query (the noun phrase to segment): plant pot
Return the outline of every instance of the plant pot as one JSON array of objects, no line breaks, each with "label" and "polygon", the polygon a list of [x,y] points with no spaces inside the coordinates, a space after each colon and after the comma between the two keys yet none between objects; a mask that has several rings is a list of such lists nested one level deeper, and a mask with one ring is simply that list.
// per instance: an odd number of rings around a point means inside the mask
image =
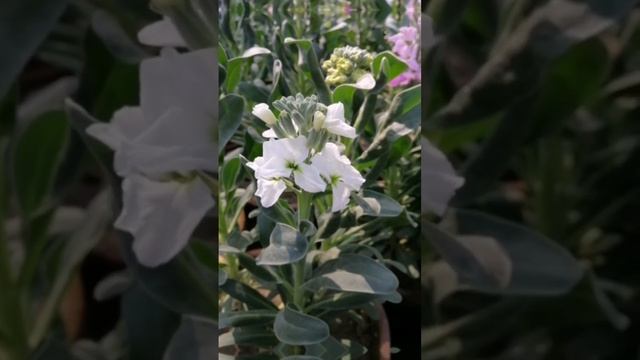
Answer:
[{"label": "plant pot", "polygon": [[391,337],[389,323],[384,308],[381,304],[377,304],[376,307],[378,311],[379,320],[378,321],[378,346],[379,360],[391,360]]}]

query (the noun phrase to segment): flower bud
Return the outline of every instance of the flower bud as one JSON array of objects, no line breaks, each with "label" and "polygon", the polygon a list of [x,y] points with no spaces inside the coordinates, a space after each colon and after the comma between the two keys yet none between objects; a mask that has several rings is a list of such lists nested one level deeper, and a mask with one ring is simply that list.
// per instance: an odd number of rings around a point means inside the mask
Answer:
[{"label": "flower bud", "polygon": [[270,110],[268,105],[264,103],[259,103],[253,107],[252,114],[260,119],[270,126],[271,126],[277,123],[277,119],[271,110]]},{"label": "flower bud", "polygon": [[320,131],[324,126],[325,119],[325,115],[321,112],[320,111],[316,111],[314,115],[313,124],[313,126],[316,131]]}]

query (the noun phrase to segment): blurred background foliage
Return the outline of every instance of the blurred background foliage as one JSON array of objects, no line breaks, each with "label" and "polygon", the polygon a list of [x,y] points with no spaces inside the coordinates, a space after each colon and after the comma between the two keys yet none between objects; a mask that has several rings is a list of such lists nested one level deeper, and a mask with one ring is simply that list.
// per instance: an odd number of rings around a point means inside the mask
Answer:
[{"label": "blurred background foliage", "polygon": [[[440,259],[452,254],[436,250],[446,233],[427,224],[428,245],[423,247],[423,359],[638,359],[640,355],[640,271],[638,260],[640,249],[637,215],[640,205],[640,127],[638,122],[640,99],[640,11],[635,0],[431,0],[422,10],[433,17],[436,40],[428,50],[423,42],[424,103],[423,133],[448,155],[466,182],[452,201],[453,209],[443,221],[455,220],[458,234],[492,236],[498,242],[457,240],[470,251],[446,263]],[[556,291],[575,280],[579,280],[566,291]]]},{"label": "blurred background foliage", "polygon": [[[192,248],[168,264],[153,270],[141,267],[131,255],[129,238],[113,231],[111,226],[118,206],[110,189],[118,191],[119,186],[108,170],[111,164],[109,150],[84,136],[84,128],[93,121],[108,121],[116,109],[139,103],[138,64],[144,58],[158,55],[159,49],[140,46],[136,34],[144,26],[162,17],[152,11],[147,0],[7,0],[0,2],[0,46],[5,49],[0,57],[0,359],[150,359],[180,359],[190,355],[178,350],[203,333],[211,334],[214,342],[217,329],[199,319],[215,319],[215,225],[217,221],[212,215],[198,228]],[[188,261],[189,256],[201,257],[200,262]]]}]

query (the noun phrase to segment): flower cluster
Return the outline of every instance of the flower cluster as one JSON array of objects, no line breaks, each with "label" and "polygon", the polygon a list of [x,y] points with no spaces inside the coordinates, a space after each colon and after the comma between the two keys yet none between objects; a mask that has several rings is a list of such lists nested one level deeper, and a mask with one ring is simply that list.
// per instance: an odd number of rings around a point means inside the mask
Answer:
[{"label": "flower cluster", "polygon": [[356,47],[349,46],[341,47],[335,49],[329,59],[323,62],[322,68],[327,74],[325,81],[328,85],[333,86],[348,83],[355,83],[366,74],[370,72],[371,65],[374,57],[370,52]]},{"label": "flower cluster", "polygon": [[389,37],[389,41],[392,45],[392,51],[408,64],[408,69],[403,73],[391,81],[390,85],[394,87],[405,86],[414,83],[419,83],[421,79],[420,52],[419,29],[413,26],[406,26],[400,28],[398,33]]},{"label": "flower cluster", "polygon": [[355,129],[346,123],[343,104],[337,103],[328,106],[318,103],[315,96],[305,98],[299,94],[295,97],[282,98],[272,104],[280,112],[277,118],[267,104],[262,103],[254,106],[252,113],[267,124],[271,128],[262,134],[269,139],[263,145],[263,155],[247,164],[254,172],[258,184],[256,194],[265,208],[273,206],[288,186],[296,186],[309,193],[320,193],[331,187],[333,200],[332,211],[340,211],[346,207],[351,193],[360,189],[365,180],[353,166],[348,158],[341,154],[341,145],[329,141],[331,137],[336,138],[340,136],[351,138],[356,136]]},{"label": "flower cluster", "polygon": [[207,173],[217,171],[217,145],[213,138],[215,118],[217,111],[214,101],[216,81],[215,51],[210,48],[181,54],[172,49],[166,48],[160,57],[143,60],[140,66],[140,106],[123,108],[115,113],[110,123],[97,123],[87,128],[87,132],[114,150],[114,168],[117,174],[122,177],[123,208],[115,223],[116,228],[131,233],[134,238],[133,249],[139,261],[146,266],[157,266],[170,260],[186,245],[195,228],[205,215],[215,204]]}]

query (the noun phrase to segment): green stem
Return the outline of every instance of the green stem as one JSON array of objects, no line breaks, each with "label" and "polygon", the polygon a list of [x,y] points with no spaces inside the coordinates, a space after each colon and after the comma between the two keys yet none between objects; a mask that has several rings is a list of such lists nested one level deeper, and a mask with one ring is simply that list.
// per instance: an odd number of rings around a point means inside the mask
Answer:
[{"label": "green stem", "polygon": [[[305,306],[304,291],[303,286],[305,278],[305,262],[306,256],[293,265],[293,272],[294,282],[293,287],[294,293],[294,297],[293,301],[300,311],[304,311]],[[297,195],[298,209],[298,226],[300,226],[302,222],[309,219],[311,214],[311,206],[312,194],[304,191],[302,191]]]}]

